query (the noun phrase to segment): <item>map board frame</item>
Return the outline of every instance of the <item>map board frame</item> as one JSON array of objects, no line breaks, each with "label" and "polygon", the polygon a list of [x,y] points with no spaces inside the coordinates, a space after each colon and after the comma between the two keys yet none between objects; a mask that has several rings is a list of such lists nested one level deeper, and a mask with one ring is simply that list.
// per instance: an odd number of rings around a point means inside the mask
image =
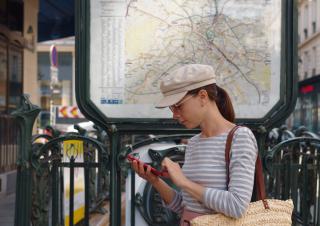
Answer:
[{"label": "map board frame", "polygon": [[[76,8],[76,96],[78,105],[82,112],[88,119],[100,124],[106,125],[111,124],[118,124],[139,127],[149,128],[152,129],[155,124],[158,127],[170,129],[173,128],[182,128],[175,120],[168,118],[123,118],[109,117],[102,112],[93,102],[90,98],[90,9],[90,0],[80,0],[75,2]],[[237,118],[236,122],[240,124],[244,124],[252,128],[257,128],[261,126],[269,128],[280,123],[293,111],[297,96],[297,10],[296,1],[290,0],[281,0],[281,41],[280,86],[280,99],[264,117],[260,118]]]}]

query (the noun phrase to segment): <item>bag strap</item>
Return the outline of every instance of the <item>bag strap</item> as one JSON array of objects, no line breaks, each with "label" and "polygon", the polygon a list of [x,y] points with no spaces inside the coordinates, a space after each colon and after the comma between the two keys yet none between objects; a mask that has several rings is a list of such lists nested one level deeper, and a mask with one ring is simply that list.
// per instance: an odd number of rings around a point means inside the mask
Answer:
[{"label": "bag strap", "polygon": [[[266,199],[265,188],[263,173],[262,167],[262,163],[260,158],[259,153],[258,154],[255,166],[255,183],[257,190],[257,192],[258,200],[262,200],[262,201],[264,205],[265,209],[269,209],[269,207],[268,203]],[[230,154],[233,137],[236,130],[242,126],[236,126],[232,128],[227,137],[225,151],[226,170],[227,174],[227,187],[229,186],[230,178],[229,170],[230,164]]]}]

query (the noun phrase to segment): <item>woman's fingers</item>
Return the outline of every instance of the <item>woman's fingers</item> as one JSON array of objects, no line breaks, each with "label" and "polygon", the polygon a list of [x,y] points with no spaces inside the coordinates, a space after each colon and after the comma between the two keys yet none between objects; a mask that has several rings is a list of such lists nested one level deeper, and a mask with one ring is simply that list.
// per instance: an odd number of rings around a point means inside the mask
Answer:
[{"label": "woman's fingers", "polygon": [[167,168],[167,166],[170,162],[171,160],[167,157],[166,157],[162,160],[161,164],[162,168]]},{"label": "woman's fingers", "polygon": [[139,169],[138,162],[134,160],[132,163],[132,167],[134,171],[138,173],[139,171]]},{"label": "woman's fingers", "polygon": [[159,179],[158,177],[154,175],[151,171],[151,166],[148,165],[145,169],[144,164],[145,163],[138,161],[135,160],[131,162],[132,168],[141,178],[145,179],[151,183]]}]

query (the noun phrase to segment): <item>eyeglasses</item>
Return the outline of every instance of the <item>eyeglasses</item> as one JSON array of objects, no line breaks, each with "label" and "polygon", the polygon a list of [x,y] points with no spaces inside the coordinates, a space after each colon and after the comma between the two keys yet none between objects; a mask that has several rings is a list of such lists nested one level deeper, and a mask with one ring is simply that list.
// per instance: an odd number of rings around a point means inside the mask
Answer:
[{"label": "eyeglasses", "polygon": [[184,99],[178,103],[173,105],[169,106],[169,109],[173,112],[182,110],[181,109],[181,105],[192,98],[193,97],[191,94],[190,96]]}]

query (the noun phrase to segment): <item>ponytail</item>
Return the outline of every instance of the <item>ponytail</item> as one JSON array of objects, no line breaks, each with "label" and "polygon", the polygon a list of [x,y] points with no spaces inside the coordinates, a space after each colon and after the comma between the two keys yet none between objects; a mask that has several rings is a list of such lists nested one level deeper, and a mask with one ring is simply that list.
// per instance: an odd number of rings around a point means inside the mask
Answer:
[{"label": "ponytail", "polygon": [[215,100],[218,108],[222,116],[227,120],[233,123],[235,120],[235,114],[233,106],[230,98],[227,92],[222,88],[216,85],[217,95]]}]

